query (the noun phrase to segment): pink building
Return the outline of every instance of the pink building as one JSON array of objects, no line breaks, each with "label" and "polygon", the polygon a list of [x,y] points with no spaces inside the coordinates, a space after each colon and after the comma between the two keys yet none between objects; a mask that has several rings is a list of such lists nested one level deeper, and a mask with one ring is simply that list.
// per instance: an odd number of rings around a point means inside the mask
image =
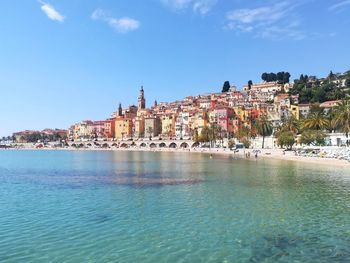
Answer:
[{"label": "pink building", "polygon": [[216,123],[224,132],[233,133],[235,132],[235,130],[239,123],[238,122],[238,118],[236,118],[236,115],[233,109],[228,107],[220,107],[216,109],[215,110],[215,117]]},{"label": "pink building", "polygon": [[98,138],[102,138],[105,137],[105,130],[106,126],[105,125],[107,121],[93,121],[89,126],[90,133],[97,136]]}]

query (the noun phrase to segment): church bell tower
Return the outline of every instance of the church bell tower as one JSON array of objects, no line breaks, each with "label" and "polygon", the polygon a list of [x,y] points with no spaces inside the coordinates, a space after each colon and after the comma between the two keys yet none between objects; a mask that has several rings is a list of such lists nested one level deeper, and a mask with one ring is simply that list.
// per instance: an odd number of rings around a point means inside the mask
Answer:
[{"label": "church bell tower", "polygon": [[144,95],[144,90],[142,85],[141,88],[138,99],[138,109],[145,109],[146,104],[144,103],[146,103]]}]

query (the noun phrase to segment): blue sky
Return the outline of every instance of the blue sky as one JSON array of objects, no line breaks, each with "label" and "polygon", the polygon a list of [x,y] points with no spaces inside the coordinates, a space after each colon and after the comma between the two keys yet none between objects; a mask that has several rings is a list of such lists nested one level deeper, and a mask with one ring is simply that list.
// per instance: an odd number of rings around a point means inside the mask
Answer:
[{"label": "blue sky", "polygon": [[121,101],[124,106],[137,102],[139,87],[144,85],[148,105],[156,99],[160,101],[169,101],[200,93],[220,91],[225,79],[241,88],[250,78],[255,82],[259,81],[262,72],[290,71],[293,79],[303,73],[323,76],[331,70],[341,72],[350,69],[349,43],[350,39],[350,0],[263,0],[121,0],[117,1],[97,0],[53,0],[47,1],[25,0],[13,0],[0,2],[0,137],[22,129],[64,128],[83,119],[106,119]]}]

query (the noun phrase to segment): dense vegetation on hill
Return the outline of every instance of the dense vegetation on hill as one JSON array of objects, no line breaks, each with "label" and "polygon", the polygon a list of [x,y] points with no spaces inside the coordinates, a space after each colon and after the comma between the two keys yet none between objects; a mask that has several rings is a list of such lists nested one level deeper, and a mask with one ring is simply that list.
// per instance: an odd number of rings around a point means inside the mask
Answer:
[{"label": "dense vegetation on hill", "polygon": [[223,85],[222,92],[225,93],[223,92],[228,92],[229,91],[231,86],[229,81],[225,81]]},{"label": "dense vegetation on hill", "polygon": [[280,84],[284,84],[289,83],[290,79],[291,76],[289,72],[287,72],[281,71],[283,72],[273,73],[263,73],[261,77],[262,80],[266,82],[276,82]]},{"label": "dense vegetation on hill", "polygon": [[325,101],[343,99],[350,95],[350,71],[348,71],[343,74],[335,74],[331,71],[327,78],[319,79],[315,77],[310,77],[307,75],[301,75],[300,78],[295,80],[293,88],[289,91],[290,95],[295,95],[299,94],[299,103],[321,103]]}]

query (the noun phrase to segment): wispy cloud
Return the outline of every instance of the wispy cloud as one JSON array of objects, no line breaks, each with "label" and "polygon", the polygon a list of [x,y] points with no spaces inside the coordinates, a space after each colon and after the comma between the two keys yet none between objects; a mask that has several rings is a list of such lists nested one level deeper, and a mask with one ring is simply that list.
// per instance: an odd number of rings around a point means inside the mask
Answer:
[{"label": "wispy cloud", "polygon": [[92,13],[91,18],[94,20],[99,20],[107,23],[110,27],[114,28],[117,32],[124,33],[138,29],[141,23],[137,20],[130,18],[127,17],[117,18],[110,16],[109,12],[101,9],[97,9]]},{"label": "wispy cloud", "polygon": [[63,22],[65,19],[65,17],[58,12],[54,7],[49,4],[42,1],[38,1],[41,5],[41,10],[46,14],[48,18],[54,21]]},{"label": "wispy cloud", "polygon": [[227,19],[225,28],[233,30],[239,33],[252,33],[255,37],[268,38],[278,40],[288,38],[298,40],[302,39],[306,36],[300,29],[300,20],[296,14],[295,10],[298,6],[297,2],[293,4],[288,1],[283,1],[272,5],[255,8],[236,9],[227,13],[226,18]]},{"label": "wispy cloud", "polygon": [[187,9],[192,9],[194,13],[198,13],[204,15],[208,13],[217,2],[217,0],[161,0],[162,3],[167,6],[176,11],[183,11]]},{"label": "wispy cloud", "polygon": [[340,10],[345,7],[350,5],[350,0],[344,0],[342,1],[337,2],[339,3],[333,4],[332,7],[331,5],[329,9],[333,11],[337,11]]}]

